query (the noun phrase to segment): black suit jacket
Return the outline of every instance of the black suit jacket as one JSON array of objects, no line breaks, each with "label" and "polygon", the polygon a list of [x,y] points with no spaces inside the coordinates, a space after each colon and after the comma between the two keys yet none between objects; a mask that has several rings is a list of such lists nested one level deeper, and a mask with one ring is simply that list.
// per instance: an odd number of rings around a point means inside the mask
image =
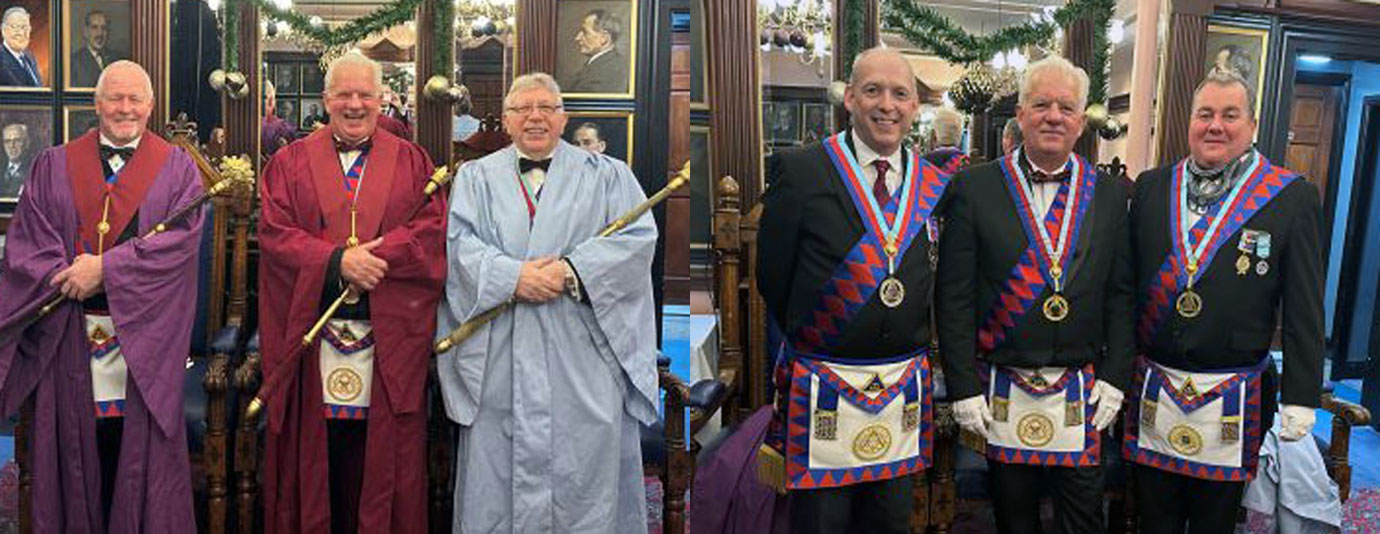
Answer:
[{"label": "black suit jacket", "polygon": [[[768,187],[762,199],[764,209],[759,230],[756,275],[761,293],[772,316],[790,337],[814,308],[821,288],[832,276],[834,270],[866,231],[848,192],[821,143],[816,143],[775,153],[766,162]],[[930,244],[922,231],[898,262],[896,276],[905,285],[905,298],[897,308],[886,308],[876,294],[858,311],[853,321],[844,327],[838,345],[826,349],[829,354],[841,358],[873,358],[905,354],[930,344],[930,324],[932,273],[929,262]]]},{"label": "black suit jacket", "polygon": [[33,164],[33,158],[26,155],[20,158],[17,171],[14,173],[9,173],[9,163],[8,159],[0,155],[0,198],[14,198],[18,196],[21,189],[27,178]]},{"label": "black suit jacket", "polygon": [[[1100,172],[1088,214],[1079,232],[1077,249],[1071,261],[1063,293],[1070,304],[1070,314],[1059,323],[1049,321],[1041,312],[1044,299],[1053,292],[1048,284],[1001,344],[984,357],[988,362],[1021,367],[1056,366],[1079,366],[1094,362],[1097,378],[1125,391],[1129,384],[1134,355],[1133,322],[1133,287],[1127,206],[1130,190],[1126,184]],[[948,194],[950,198],[940,249],[939,274],[936,298],[941,351],[949,397],[959,400],[983,393],[977,373],[977,334],[1017,261],[1029,245],[998,160],[966,168],[955,175]]]},{"label": "black suit jacket", "polygon": [[562,91],[574,93],[628,93],[628,64],[624,57],[614,48],[582,66],[573,76],[569,82],[562,87]]},{"label": "black suit jacket", "polygon": [[[1264,230],[1272,236],[1268,271],[1263,277],[1255,272],[1259,257],[1251,255],[1251,266],[1246,275],[1238,275],[1234,265],[1242,253],[1237,249],[1242,230],[1230,236],[1194,285],[1203,300],[1202,312],[1194,319],[1183,319],[1171,306],[1155,337],[1139,349],[1150,359],[1175,368],[1198,371],[1244,367],[1258,363],[1270,348],[1282,306],[1284,365],[1282,403],[1314,407],[1319,406],[1324,348],[1323,317],[1323,267],[1319,236],[1321,208],[1316,186],[1301,178],[1287,186],[1243,225],[1242,229]],[[1141,173],[1136,183],[1132,213],[1137,277],[1137,302],[1147,302],[1147,287],[1171,251],[1170,215],[1172,167],[1166,166]]]},{"label": "black suit jacket", "polygon": [[[36,83],[25,68],[4,45],[0,45],[0,86],[35,87],[42,87],[42,80]],[[29,62],[35,73],[38,73],[37,64],[31,51],[25,50],[22,55],[26,62]]]},{"label": "black suit jacket", "polygon": [[[73,51],[70,57],[71,63],[71,77],[70,84],[74,87],[95,87],[102,69],[85,45],[77,50]],[[103,56],[104,66],[127,57],[123,53],[105,49]]]}]

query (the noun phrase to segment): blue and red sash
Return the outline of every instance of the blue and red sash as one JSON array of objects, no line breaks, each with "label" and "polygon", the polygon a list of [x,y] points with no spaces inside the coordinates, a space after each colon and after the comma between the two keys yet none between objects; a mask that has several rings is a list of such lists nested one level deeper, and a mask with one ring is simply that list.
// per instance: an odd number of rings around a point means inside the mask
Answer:
[{"label": "blue and red sash", "polygon": [[[1191,242],[1186,242],[1183,229],[1186,170],[1186,159],[1175,166],[1171,176],[1169,229],[1172,235],[1173,245],[1170,253],[1147,288],[1148,297],[1142,306],[1137,323],[1137,332],[1142,346],[1148,346],[1169,313],[1182,288],[1187,285],[1188,248],[1202,243],[1204,238],[1211,240],[1198,257],[1199,273],[1195,279],[1201,280],[1221,246],[1285,187],[1299,177],[1291,171],[1272,165],[1263,155],[1257,154],[1257,166],[1238,186],[1240,190],[1217,204],[1190,229]],[[1225,217],[1211,235],[1207,235],[1215,219]]]},{"label": "blue and red sash", "polygon": [[826,138],[823,145],[838,174],[844,182],[859,216],[867,230],[834,270],[831,278],[820,291],[814,309],[791,337],[795,349],[808,352],[821,352],[837,343],[842,330],[873,296],[881,282],[889,275],[883,240],[888,226],[896,223],[897,252],[895,258],[897,267],[922,228],[928,228],[927,237],[932,241],[938,236],[931,215],[949,182],[949,177],[911,151],[908,155],[901,194],[893,196],[886,206],[879,206],[865,183],[862,167],[844,144],[843,132]]},{"label": "blue and red sash", "polygon": [[[953,147],[943,147],[931,152],[937,156],[942,156],[943,162],[936,165],[941,171],[947,174],[953,174],[967,165],[970,161],[969,156],[960,149]],[[935,164],[932,160],[930,163]]]},{"label": "blue and red sash", "polygon": [[[1062,184],[1042,222],[1036,222],[1030,199],[1013,153],[998,161],[1028,242],[1028,247],[1018,259],[978,332],[978,352],[990,352],[1002,343],[1050,283],[1049,274],[1055,260],[1042,244],[1037,224],[1043,224],[1047,235],[1056,242],[1063,231],[1067,233],[1066,247],[1058,259],[1065,281],[1071,274],[1068,267],[1076,252],[1079,233],[1093,199],[1097,178],[1097,169],[1080,156],[1073,155],[1074,177]],[[1065,213],[1071,211],[1074,218],[1069,224],[1063,224]]]}]

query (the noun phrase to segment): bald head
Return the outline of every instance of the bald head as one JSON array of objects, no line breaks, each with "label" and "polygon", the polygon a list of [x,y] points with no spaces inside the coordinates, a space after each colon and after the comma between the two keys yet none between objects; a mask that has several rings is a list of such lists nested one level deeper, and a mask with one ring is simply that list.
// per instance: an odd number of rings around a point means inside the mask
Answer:
[{"label": "bald head", "polygon": [[919,108],[914,71],[904,56],[892,49],[874,48],[865,51],[855,58],[849,84],[844,94],[844,104],[851,116],[853,130],[861,141],[878,154],[885,157],[896,152],[911,129]]}]

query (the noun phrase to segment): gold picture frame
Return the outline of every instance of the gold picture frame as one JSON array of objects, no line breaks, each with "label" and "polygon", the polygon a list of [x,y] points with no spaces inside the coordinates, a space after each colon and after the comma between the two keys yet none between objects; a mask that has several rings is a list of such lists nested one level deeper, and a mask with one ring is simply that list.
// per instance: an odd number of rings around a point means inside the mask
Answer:
[{"label": "gold picture frame", "polygon": [[[637,73],[639,0],[563,0],[557,4],[555,66],[553,75],[562,88],[563,95],[568,98],[632,99],[635,95]],[[578,40],[584,24],[591,17],[611,23],[620,32],[614,37],[611,49],[587,57]],[[621,85],[626,78],[626,86]]]},{"label": "gold picture frame", "polygon": [[1204,58],[1205,69],[1203,73],[1208,74],[1216,70],[1229,71],[1241,76],[1247,83],[1255,103],[1254,115],[1259,118],[1262,107],[1265,73],[1269,52],[1269,30],[1231,26],[1223,24],[1209,24],[1204,42],[1206,54]]},{"label": "gold picture frame", "polygon": [[65,144],[95,128],[99,128],[99,119],[96,114],[95,105],[66,105],[63,109],[63,139]]},{"label": "gold picture frame", "polygon": [[[62,19],[64,40],[62,44],[63,70],[63,89],[70,92],[94,92],[96,82],[103,67],[115,61],[129,59],[132,47],[131,7],[128,1],[112,0],[63,0]],[[106,20],[102,60],[97,60],[96,53],[88,51],[88,43],[97,36],[94,29],[92,35],[87,35],[86,29],[89,16],[98,12],[104,15]],[[99,28],[99,21],[93,20],[93,28]]]},{"label": "gold picture frame", "polygon": [[[0,149],[0,207],[0,212],[8,213],[17,202],[22,189],[38,153],[52,145],[53,135],[53,115],[51,106],[25,104],[27,105],[0,105],[0,135],[3,145]],[[13,140],[23,140],[22,144],[11,145],[11,133],[17,134]],[[15,163],[15,172],[11,173],[10,166]],[[23,125],[23,129],[11,127],[15,125]],[[18,153],[11,156],[12,149]]]},{"label": "gold picture frame", "polygon": [[587,123],[596,125],[606,147],[602,153],[625,162],[631,167],[633,163],[634,145],[634,114],[630,111],[569,111],[568,119],[562,138],[571,143],[580,146],[575,140],[576,131]]},{"label": "gold picture frame", "polygon": [[38,85],[33,85],[31,81],[20,80],[32,80],[27,67],[23,66],[10,53],[0,57],[0,92],[31,93],[46,92],[57,86],[54,83],[52,48],[52,21],[53,17],[51,5],[47,0],[9,0],[0,5],[0,16],[14,8],[22,8],[29,18],[29,37],[24,53],[32,60],[38,75]]}]

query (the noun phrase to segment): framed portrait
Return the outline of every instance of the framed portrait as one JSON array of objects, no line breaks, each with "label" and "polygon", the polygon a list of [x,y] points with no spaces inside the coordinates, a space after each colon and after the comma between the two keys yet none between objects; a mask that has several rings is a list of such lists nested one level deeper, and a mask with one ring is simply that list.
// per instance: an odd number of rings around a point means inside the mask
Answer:
[{"label": "framed portrait", "polygon": [[1259,117],[1262,103],[1261,93],[1264,83],[1265,67],[1268,56],[1269,30],[1218,25],[1209,25],[1204,47],[1208,56],[1204,59],[1205,73],[1220,72],[1230,72],[1241,76],[1246,82],[1255,100],[1255,116]]},{"label": "framed portrait", "polygon": [[64,142],[70,141],[81,136],[91,130],[99,128],[99,118],[96,113],[94,105],[73,105],[64,107]]},{"label": "framed portrait", "polygon": [[300,116],[298,108],[298,99],[289,97],[280,97],[275,100],[276,101],[274,114],[280,118],[294,125],[300,124]]},{"label": "framed portrait", "polygon": [[326,114],[323,100],[319,98],[302,98],[300,106],[300,115],[299,130],[303,132],[310,132],[314,130],[316,122],[324,124],[326,121]]},{"label": "framed portrait", "polygon": [[130,58],[131,45],[130,2],[113,0],[63,0],[63,18],[64,38],[62,56],[68,60],[64,62],[64,87],[69,90],[93,90],[103,68],[113,62]]},{"label": "framed portrait", "polygon": [[632,165],[633,133],[633,114],[629,112],[575,111],[568,113],[569,117],[562,138],[578,147],[604,154]]},{"label": "framed portrait", "polygon": [[12,206],[16,203],[30,172],[36,156],[41,150],[52,146],[53,132],[53,117],[51,108],[44,106],[0,106],[0,141],[4,148],[0,152],[0,203],[7,204],[10,209],[0,208],[6,212],[12,211]]},{"label": "framed portrait", "polygon": [[298,84],[299,77],[297,72],[299,65],[295,63],[283,63],[273,65],[273,82],[275,90],[279,94],[286,94],[297,93],[301,90]]},{"label": "framed portrait", "polygon": [[0,91],[35,91],[53,87],[51,47],[51,24],[52,16],[49,2],[45,0],[0,0],[0,36],[9,50],[18,52],[18,58],[13,54],[0,54]]},{"label": "framed portrait", "polygon": [[320,95],[324,90],[324,78],[325,74],[319,64],[312,64],[310,63],[301,65],[301,93],[305,94]]},{"label": "framed portrait", "polygon": [[822,139],[831,134],[832,118],[832,106],[827,103],[803,103],[802,131],[803,141],[807,143]]},{"label": "framed portrait", "polygon": [[801,103],[797,101],[764,102],[763,107],[764,132],[768,140],[777,144],[797,144],[801,139]]},{"label": "framed portrait", "polygon": [[566,97],[632,98],[635,86],[638,0],[563,0],[557,4],[557,24],[555,77]]}]

